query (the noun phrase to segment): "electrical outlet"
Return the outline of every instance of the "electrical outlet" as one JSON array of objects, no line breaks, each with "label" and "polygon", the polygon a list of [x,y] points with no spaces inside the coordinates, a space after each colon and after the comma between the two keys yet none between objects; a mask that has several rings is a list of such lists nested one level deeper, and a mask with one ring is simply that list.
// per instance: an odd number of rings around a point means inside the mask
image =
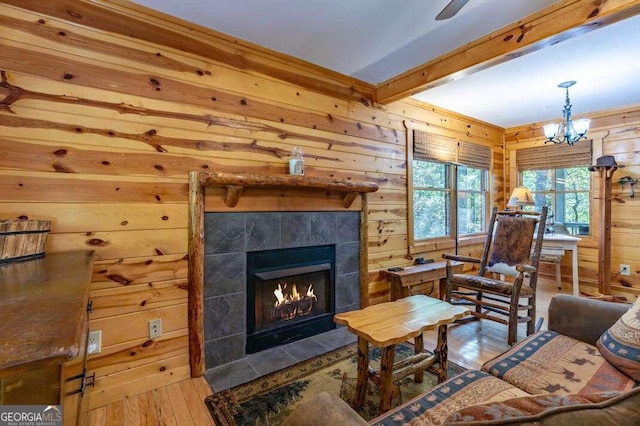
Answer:
[{"label": "electrical outlet", "polygon": [[629,276],[630,276],[630,266],[625,264],[620,264],[620,275]]},{"label": "electrical outlet", "polygon": [[102,352],[101,351],[101,334],[102,334],[101,330],[95,330],[97,331],[92,331],[89,333],[89,337],[88,354],[93,354]]},{"label": "electrical outlet", "polygon": [[152,339],[161,337],[162,333],[162,320],[160,319],[152,319],[154,320],[149,320],[149,338]]}]

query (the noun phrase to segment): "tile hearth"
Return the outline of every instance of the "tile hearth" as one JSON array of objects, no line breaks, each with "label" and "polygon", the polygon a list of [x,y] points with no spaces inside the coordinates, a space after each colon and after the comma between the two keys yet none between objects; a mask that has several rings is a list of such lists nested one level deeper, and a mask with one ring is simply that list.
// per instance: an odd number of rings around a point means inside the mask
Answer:
[{"label": "tile hearth", "polygon": [[251,381],[274,372],[358,341],[356,336],[348,331],[347,327],[341,327],[318,335],[246,356],[241,359],[216,367],[206,370],[205,377],[214,391],[219,392]]}]

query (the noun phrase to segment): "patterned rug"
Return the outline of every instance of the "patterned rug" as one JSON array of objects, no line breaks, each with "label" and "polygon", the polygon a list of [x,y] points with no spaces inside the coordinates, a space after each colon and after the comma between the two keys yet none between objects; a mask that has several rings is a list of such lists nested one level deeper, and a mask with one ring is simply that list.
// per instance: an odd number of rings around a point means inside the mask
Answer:
[{"label": "patterned rug", "polygon": [[[357,365],[357,345],[353,344],[252,381],[228,390],[216,393],[206,398],[205,402],[211,413],[215,423],[220,426],[233,425],[280,425],[299,403],[322,391],[338,395],[350,405],[355,392]],[[413,383],[413,375],[394,383],[394,407],[437,385],[437,377],[433,372],[425,371],[423,383]],[[378,416],[379,392],[375,385],[369,380],[365,404],[357,411],[366,421]],[[396,361],[402,360],[415,352],[411,344],[399,344],[396,349]],[[372,367],[378,368],[381,352],[379,348],[371,347],[369,358]],[[448,378],[458,374],[466,369],[448,361]]]}]

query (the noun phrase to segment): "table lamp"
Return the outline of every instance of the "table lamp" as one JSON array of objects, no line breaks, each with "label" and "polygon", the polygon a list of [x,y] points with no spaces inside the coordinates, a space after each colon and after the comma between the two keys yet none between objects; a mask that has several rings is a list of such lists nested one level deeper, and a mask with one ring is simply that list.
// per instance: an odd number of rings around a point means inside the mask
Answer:
[{"label": "table lamp", "polygon": [[522,210],[522,206],[534,206],[535,202],[531,193],[528,188],[524,187],[516,187],[513,191],[507,203],[507,207],[511,207],[515,210]]}]

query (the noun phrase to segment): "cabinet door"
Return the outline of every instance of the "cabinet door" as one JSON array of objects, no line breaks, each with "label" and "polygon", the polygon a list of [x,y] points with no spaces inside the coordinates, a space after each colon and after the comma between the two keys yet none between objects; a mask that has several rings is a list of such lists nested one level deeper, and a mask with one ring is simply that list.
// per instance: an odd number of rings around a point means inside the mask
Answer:
[{"label": "cabinet door", "polygon": [[63,369],[63,376],[64,380],[63,391],[63,403],[64,425],[88,425],[88,390],[86,380],[86,376],[88,338],[89,331],[88,326],[88,321],[84,320],[84,327],[85,332],[80,345],[79,355],[73,360],[64,364]]},{"label": "cabinet door", "polygon": [[59,365],[43,368],[39,368],[22,373],[12,375],[0,379],[0,405],[56,405],[60,404],[60,369]]}]

